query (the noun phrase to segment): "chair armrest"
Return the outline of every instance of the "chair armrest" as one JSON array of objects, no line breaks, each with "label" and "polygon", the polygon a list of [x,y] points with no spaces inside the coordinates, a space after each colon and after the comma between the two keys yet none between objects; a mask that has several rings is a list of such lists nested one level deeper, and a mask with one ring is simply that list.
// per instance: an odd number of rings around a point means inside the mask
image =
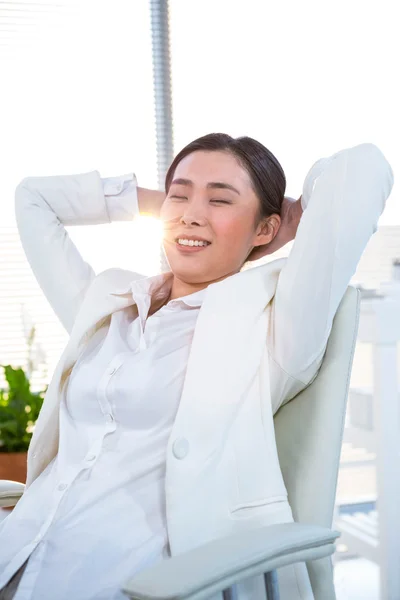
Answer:
[{"label": "chair armrest", "polygon": [[296,523],[283,524],[264,526],[210,542],[194,549],[159,562],[154,566],[144,570],[128,581],[122,589],[129,597],[141,600],[201,600],[209,597],[213,594],[224,590],[250,576],[263,574],[289,564],[318,559],[332,554],[335,549],[334,542],[340,533],[321,527]]},{"label": "chair armrest", "polygon": [[8,507],[15,506],[18,501],[24,492],[25,486],[23,483],[13,481],[9,480],[0,480],[0,507]]}]

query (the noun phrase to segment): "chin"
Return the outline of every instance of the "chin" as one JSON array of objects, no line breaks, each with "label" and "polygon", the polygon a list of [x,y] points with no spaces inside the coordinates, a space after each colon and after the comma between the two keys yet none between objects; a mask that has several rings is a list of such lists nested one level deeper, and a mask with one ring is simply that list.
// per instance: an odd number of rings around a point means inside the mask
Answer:
[{"label": "chin", "polygon": [[186,267],[181,265],[173,264],[169,266],[175,277],[184,282],[189,283],[197,284],[213,280],[213,275],[203,269],[197,269],[190,265]]},{"label": "chin", "polygon": [[175,251],[166,251],[164,246],[164,253],[171,272],[180,280],[190,284],[198,284],[216,281],[228,276],[231,272],[228,264],[225,269],[216,269],[215,260],[206,260],[192,256],[177,256]]}]

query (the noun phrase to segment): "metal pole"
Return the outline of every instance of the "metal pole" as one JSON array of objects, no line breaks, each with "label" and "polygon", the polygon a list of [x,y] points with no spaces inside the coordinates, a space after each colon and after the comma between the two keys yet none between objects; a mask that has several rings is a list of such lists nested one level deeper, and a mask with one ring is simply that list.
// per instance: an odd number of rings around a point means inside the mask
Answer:
[{"label": "metal pole", "polygon": [[172,108],[171,75],[169,37],[169,0],[150,0],[152,41],[153,71],[154,97],[155,105],[156,137],[157,165],[158,183],[159,189],[163,189],[166,172],[173,159],[173,131]]},{"label": "metal pole", "polygon": [[238,595],[237,594],[236,584],[232,586],[223,591],[223,600],[237,600]]},{"label": "metal pole", "polygon": [[[156,137],[157,169],[158,189],[164,189],[164,182],[166,173],[174,155],[173,144],[172,94],[171,89],[171,77],[169,35],[169,0],[150,0],[153,68],[153,76],[155,111]],[[161,273],[170,270],[163,251],[161,247],[160,258]]]},{"label": "metal pole", "polygon": [[273,570],[264,574],[264,578],[267,600],[279,600],[280,597],[279,590],[277,571]]}]

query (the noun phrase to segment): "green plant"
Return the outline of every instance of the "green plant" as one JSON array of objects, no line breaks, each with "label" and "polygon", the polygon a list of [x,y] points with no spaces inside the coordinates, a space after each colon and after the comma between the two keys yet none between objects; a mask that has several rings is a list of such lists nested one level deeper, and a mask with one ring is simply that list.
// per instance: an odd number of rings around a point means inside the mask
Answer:
[{"label": "green plant", "polygon": [[27,452],[32,435],[43,401],[48,386],[39,392],[32,392],[30,382],[33,371],[44,362],[45,354],[36,340],[36,330],[28,310],[22,304],[21,313],[27,348],[27,364],[25,372],[22,368],[14,368],[10,365],[0,365],[4,369],[4,373],[9,389],[0,389],[0,453],[11,452]]},{"label": "green plant", "polygon": [[4,390],[0,389],[0,452],[27,452],[35,424],[39,414],[47,387],[42,391],[36,393],[31,391],[30,386],[30,381],[22,368],[14,368],[10,365],[2,366],[8,386],[8,390]]}]

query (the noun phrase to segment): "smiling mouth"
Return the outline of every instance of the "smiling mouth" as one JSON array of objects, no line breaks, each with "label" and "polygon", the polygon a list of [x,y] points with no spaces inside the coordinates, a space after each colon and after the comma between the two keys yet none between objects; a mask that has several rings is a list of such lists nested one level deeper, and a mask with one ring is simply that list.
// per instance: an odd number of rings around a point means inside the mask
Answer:
[{"label": "smiling mouth", "polygon": [[178,251],[184,254],[196,253],[197,252],[203,251],[211,245],[211,243],[201,244],[202,245],[188,244],[181,244],[177,241],[176,240],[175,244]]},{"label": "smiling mouth", "polygon": [[205,247],[211,244],[210,242],[201,240],[201,241],[186,240],[180,241],[180,239],[176,239],[175,241],[181,246],[192,247]]}]

